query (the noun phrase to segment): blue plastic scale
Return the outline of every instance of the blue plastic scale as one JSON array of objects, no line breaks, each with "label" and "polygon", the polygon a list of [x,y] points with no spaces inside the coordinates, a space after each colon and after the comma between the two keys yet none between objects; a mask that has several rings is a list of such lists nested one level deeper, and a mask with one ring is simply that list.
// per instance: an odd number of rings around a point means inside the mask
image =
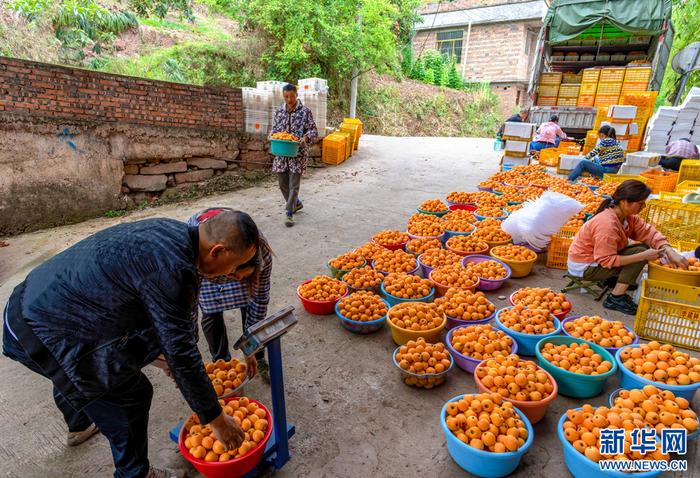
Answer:
[{"label": "blue plastic scale", "polygon": [[[266,347],[270,370],[270,382],[273,420],[273,433],[268,442],[261,463],[243,478],[251,478],[258,475],[262,470],[268,467],[281,468],[290,460],[288,441],[295,433],[295,426],[287,423],[283,378],[283,372],[280,339],[287,331],[296,324],[298,320],[294,314],[294,307],[289,306],[276,312],[264,320],[257,323],[236,341],[234,348],[242,351],[248,357]],[[180,431],[184,423],[182,422],[170,430],[170,439],[177,444]]]}]

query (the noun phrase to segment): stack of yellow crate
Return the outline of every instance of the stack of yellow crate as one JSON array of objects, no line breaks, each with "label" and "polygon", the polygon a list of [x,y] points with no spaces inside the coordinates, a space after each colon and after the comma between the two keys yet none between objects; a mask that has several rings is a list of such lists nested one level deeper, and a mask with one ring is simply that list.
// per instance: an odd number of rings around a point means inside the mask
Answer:
[{"label": "stack of yellow crate", "polygon": [[579,93],[576,106],[581,107],[594,107],[595,97],[601,70],[600,68],[591,68],[583,70],[582,78],[579,90]]},{"label": "stack of yellow crate", "polygon": [[638,126],[638,134],[631,137],[628,143],[628,151],[637,151],[642,149],[642,143],[646,126],[654,111],[654,107],[658,93],[655,91],[641,91],[637,92],[629,92],[621,94],[620,104],[625,105],[633,105],[637,106],[637,114],[634,121]]},{"label": "stack of yellow crate", "polygon": [[627,67],[625,73],[624,80],[621,92],[622,94],[634,92],[642,92],[647,91],[648,86],[651,76],[652,71],[651,67]]},{"label": "stack of yellow crate", "polygon": [[537,99],[536,106],[556,106],[559,90],[562,80],[562,73],[551,72],[547,72],[541,74],[537,91]]},{"label": "stack of yellow crate", "polygon": [[559,88],[559,91],[557,101],[557,106],[577,106],[577,101],[579,93],[580,84],[568,83],[562,83]]},{"label": "stack of yellow crate", "polygon": [[625,76],[626,68],[624,67],[611,67],[601,69],[595,100],[594,106],[598,107],[614,105],[618,103]]},{"label": "stack of yellow crate", "polygon": [[596,128],[595,130],[591,130],[587,131],[586,137],[582,153],[585,155],[595,148],[598,140],[598,133]]}]

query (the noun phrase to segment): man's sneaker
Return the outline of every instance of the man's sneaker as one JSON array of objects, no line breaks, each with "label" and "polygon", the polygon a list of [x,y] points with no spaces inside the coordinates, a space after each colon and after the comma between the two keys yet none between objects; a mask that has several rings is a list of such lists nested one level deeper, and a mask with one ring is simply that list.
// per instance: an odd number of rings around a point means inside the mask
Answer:
[{"label": "man's sneaker", "polygon": [[603,307],[610,310],[615,310],[623,313],[629,315],[636,315],[637,310],[637,306],[629,296],[625,294],[621,296],[615,296],[612,294],[608,294],[603,304]]},{"label": "man's sneaker", "polygon": [[294,208],[294,213],[296,213],[304,208],[303,203],[299,200],[298,199]]},{"label": "man's sneaker", "polygon": [[263,358],[257,360],[257,371],[260,376],[266,383],[270,384],[270,371],[269,366],[266,360]]},{"label": "man's sneaker", "polygon": [[146,478],[185,478],[185,471],[174,470],[166,468],[156,468],[151,466],[147,475],[146,474]]},{"label": "man's sneaker", "polygon": [[286,217],[285,221],[285,225],[288,227],[292,227],[294,224],[294,220],[293,215],[287,214]]},{"label": "man's sneaker", "polygon": [[66,442],[68,446],[76,446],[81,444],[88,440],[90,437],[99,432],[99,428],[93,423],[89,427],[82,431],[76,432],[69,432],[67,438],[67,442]]}]

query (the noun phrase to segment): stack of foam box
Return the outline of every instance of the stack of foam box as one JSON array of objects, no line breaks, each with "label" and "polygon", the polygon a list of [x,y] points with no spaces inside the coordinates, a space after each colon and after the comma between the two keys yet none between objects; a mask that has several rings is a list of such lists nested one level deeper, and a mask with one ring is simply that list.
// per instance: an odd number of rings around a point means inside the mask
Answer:
[{"label": "stack of foam box", "polygon": [[663,154],[668,144],[683,138],[690,139],[695,145],[700,144],[700,87],[693,87],[679,107],[660,107],[650,121],[647,130],[646,141],[646,150]]},{"label": "stack of foam box", "polygon": [[244,114],[245,132],[256,134],[263,134],[267,135],[270,131],[272,118],[270,112],[272,94],[268,91],[257,88],[243,87],[242,94]]},{"label": "stack of foam box", "polygon": [[503,135],[505,142],[505,151],[501,163],[503,167],[509,166],[510,167],[529,164],[530,143],[536,130],[536,124],[530,123],[506,122],[504,126]]},{"label": "stack of foam box", "polygon": [[327,107],[328,91],[327,80],[319,78],[308,78],[299,80],[298,87],[298,96],[302,103],[310,109],[317,127],[318,133],[321,138],[326,135],[327,119]]},{"label": "stack of foam box", "polygon": [[649,169],[659,165],[660,158],[660,154],[641,151],[636,152],[627,153],[625,162],[621,167],[617,174],[632,175],[638,176],[641,173]]},{"label": "stack of foam box", "polygon": [[627,151],[630,139],[639,133],[638,124],[634,122],[637,112],[637,107],[633,105],[613,105],[608,108],[608,117],[609,123],[615,130],[617,138],[623,150]]},{"label": "stack of foam box", "polygon": [[277,108],[281,107],[284,103],[283,88],[287,83],[282,81],[277,81],[272,80],[268,81],[259,81],[256,85],[258,89],[270,92],[270,107],[269,107],[271,122],[274,122],[274,114]]}]

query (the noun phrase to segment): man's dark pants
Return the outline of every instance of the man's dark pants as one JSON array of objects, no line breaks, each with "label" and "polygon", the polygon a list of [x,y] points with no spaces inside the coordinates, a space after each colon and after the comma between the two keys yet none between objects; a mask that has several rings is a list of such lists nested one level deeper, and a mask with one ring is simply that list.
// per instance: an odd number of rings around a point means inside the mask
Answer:
[{"label": "man's dark pants", "polygon": [[[70,431],[78,431],[86,429],[93,421],[110,443],[115,467],[114,478],[141,478],[146,476],[149,470],[147,428],[153,390],[152,386],[144,374],[140,372],[131,379],[88,405],[81,411],[75,411],[55,387],[53,393],[56,404],[63,414]],[[31,370],[46,377],[44,371],[29,357],[9,331],[5,323],[3,323],[3,354],[24,365]]]}]

